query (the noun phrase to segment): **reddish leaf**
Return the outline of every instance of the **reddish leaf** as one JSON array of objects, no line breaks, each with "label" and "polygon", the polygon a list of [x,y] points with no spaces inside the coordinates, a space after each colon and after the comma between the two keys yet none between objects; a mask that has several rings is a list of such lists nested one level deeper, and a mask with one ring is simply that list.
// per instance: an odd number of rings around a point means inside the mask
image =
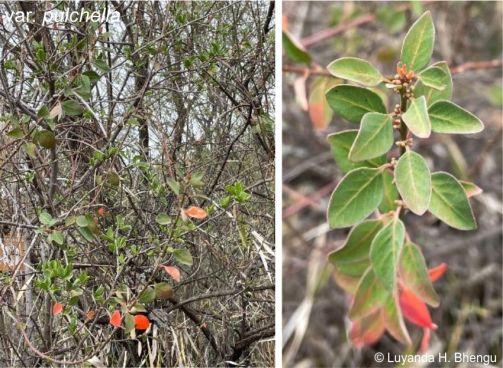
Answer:
[{"label": "reddish leaf", "polygon": [[371,345],[378,341],[384,332],[384,322],[381,311],[379,309],[378,311],[360,320],[355,321],[352,325],[349,335],[351,339],[353,344],[357,347],[362,347],[366,345]]},{"label": "reddish leaf", "polygon": [[434,282],[441,278],[447,270],[447,264],[445,263],[440,264],[440,265],[429,270],[428,271],[429,277],[432,282]]},{"label": "reddish leaf", "polygon": [[167,273],[177,282],[180,282],[181,278],[181,275],[179,269],[173,266],[164,266],[164,265],[162,266],[166,272]]},{"label": "reddish leaf", "polygon": [[333,115],[333,111],[329,106],[325,96],[325,91],[335,84],[332,79],[326,78],[318,78],[312,83],[308,99],[308,106],[310,119],[314,129],[319,132],[324,131],[331,120]]},{"label": "reddish leaf", "polygon": [[62,313],[63,309],[63,305],[60,303],[54,303],[53,308],[52,306],[52,311],[53,315],[57,315],[61,313]]},{"label": "reddish leaf", "polygon": [[194,206],[190,206],[190,207],[184,210],[185,214],[190,217],[198,219],[203,219],[207,217],[208,216],[207,212],[203,209],[199,207]]},{"label": "reddish leaf", "polygon": [[431,329],[435,329],[438,327],[432,323],[431,317],[428,309],[425,303],[411,291],[409,289],[403,288],[400,293],[400,297],[399,300],[401,309],[403,314],[406,319],[415,324],[422,327]]},{"label": "reddish leaf", "polygon": [[140,314],[136,315],[134,317],[135,328],[139,330],[147,330],[150,325],[150,321],[148,317],[144,315]]},{"label": "reddish leaf", "polygon": [[110,324],[115,327],[120,327],[121,325],[122,320],[122,316],[119,310],[115,310],[111,316],[110,319]]}]

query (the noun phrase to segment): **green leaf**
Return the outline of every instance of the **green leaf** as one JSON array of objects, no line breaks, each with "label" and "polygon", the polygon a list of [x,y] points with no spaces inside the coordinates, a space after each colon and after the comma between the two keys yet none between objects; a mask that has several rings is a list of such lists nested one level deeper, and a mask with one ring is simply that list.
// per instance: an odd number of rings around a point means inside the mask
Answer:
[{"label": "green leaf", "polygon": [[328,221],[331,228],[341,228],[348,227],[363,220],[375,210],[381,202],[383,195],[383,181],[380,169],[364,168],[358,168],[348,173],[337,186],[331,196],[328,209]]},{"label": "green leaf", "polygon": [[420,96],[420,97],[412,99],[410,104],[406,112],[402,116],[403,120],[412,133],[418,137],[423,138],[428,138],[431,133],[431,124],[426,103],[426,100],[424,96]]},{"label": "green leaf", "polygon": [[76,116],[82,114],[83,110],[82,106],[80,104],[73,100],[66,100],[61,103],[61,105],[62,109],[65,114],[69,116]]},{"label": "green leaf", "polygon": [[200,172],[196,172],[191,174],[190,183],[193,187],[197,188],[200,188],[204,186],[203,177],[204,177],[204,173]]},{"label": "green leaf", "polygon": [[338,85],[331,89],[326,94],[327,100],[331,108],[342,117],[352,122],[359,123],[363,116],[364,115],[369,112],[375,112],[386,113],[386,109],[382,100],[376,93],[366,88],[349,85]]},{"label": "green leaf", "polygon": [[432,189],[430,172],[425,160],[422,156],[412,151],[408,151],[400,157],[394,171],[396,185],[399,192],[408,208],[417,215],[421,215],[425,213],[428,208],[430,201]]},{"label": "green leaf", "polygon": [[22,138],[24,137],[24,133],[22,129],[23,128],[17,127],[8,132],[7,135],[12,138],[17,139]]},{"label": "green leaf", "polygon": [[48,212],[45,211],[39,214],[39,220],[43,225],[52,226],[57,222]]},{"label": "green leaf", "polygon": [[460,184],[462,185],[465,192],[468,198],[481,194],[483,192],[482,188],[471,182],[459,180]]},{"label": "green leaf", "polygon": [[92,233],[89,228],[85,227],[79,227],[78,230],[81,235],[89,242],[92,242],[94,238]]},{"label": "green leaf", "polygon": [[369,62],[365,60],[353,57],[343,57],[331,62],[327,67],[329,72],[336,77],[355,82],[368,86],[374,86],[380,83],[383,78],[379,71]]},{"label": "green leaf", "polygon": [[477,133],[483,130],[484,126],[480,119],[471,113],[455,104],[449,101],[443,100],[439,100],[429,107],[429,114],[431,121],[433,131],[438,133],[459,134],[464,134]]},{"label": "green leaf", "polygon": [[452,79],[449,68],[446,62],[442,61],[431,65],[430,67],[424,70],[421,74],[426,72],[428,69],[433,68],[439,69],[442,71],[442,75],[438,74],[437,77],[437,84],[440,84],[446,87],[441,90],[426,86],[420,79],[416,84],[415,89],[415,95],[418,96],[424,95],[429,106],[435,102],[443,99],[447,100],[451,99],[452,95],[452,90],[453,86]]},{"label": "green leaf", "polygon": [[76,224],[80,227],[85,227],[89,226],[92,222],[92,218],[91,220],[88,216],[80,215],[82,216],[78,216],[76,220]]},{"label": "green leaf", "polygon": [[439,299],[429,278],[427,267],[422,253],[418,246],[408,240],[404,246],[401,256],[399,266],[401,279],[407,287],[413,291],[420,299],[432,306],[435,307],[439,305]]},{"label": "green leaf", "polygon": [[110,72],[111,69],[110,68],[106,62],[100,59],[95,59],[93,63],[92,64],[100,71],[104,73],[106,73]]},{"label": "green leaf", "polygon": [[444,77],[445,73],[444,70],[437,66],[433,66],[426,69],[421,72],[417,77],[424,85],[433,88],[437,90],[444,90],[447,86],[445,83]]},{"label": "green leaf", "polygon": [[431,14],[428,10],[414,23],[407,33],[403,42],[400,59],[402,63],[407,65],[408,70],[418,71],[428,63],[432,55],[435,37],[435,30]]},{"label": "green leaf", "polygon": [[185,249],[174,249],[172,253],[178,262],[185,265],[192,266],[193,262],[192,256],[191,255],[189,251]]},{"label": "green leaf", "polygon": [[150,286],[148,286],[141,294],[139,297],[139,302],[145,304],[150,303],[155,300],[156,296],[155,289]]},{"label": "green leaf", "polygon": [[28,156],[32,158],[35,158],[36,156],[36,146],[34,143],[28,142],[24,144],[23,143],[23,148]]},{"label": "green leaf", "polygon": [[283,48],[288,58],[290,58],[292,61],[306,64],[310,64],[311,60],[311,56],[309,54],[301,44],[287,31],[283,31],[282,36]]},{"label": "green leaf", "polygon": [[369,267],[358,283],[357,289],[349,313],[349,317],[353,320],[365,317],[379,308],[384,302],[389,294],[375,274],[371,267]]},{"label": "green leaf", "polygon": [[384,303],[383,308],[383,313],[384,323],[385,327],[392,336],[399,341],[407,345],[411,345],[411,340],[402,316],[401,309],[399,306],[398,298],[395,296],[389,295]]},{"label": "green leaf", "polygon": [[432,195],[429,210],[432,214],[451,227],[461,230],[471,230],[476,229],[477,225],[468,199],[463,187],[453,175],[443,172],[436,172],[431,175],[432,183]]},{"label": "green leaf", "polygon": [[91,82],[89,77],[85,75],[81,75],[79,79],[78,80],[77,86],[78,87],[74,88],[74,92],[78,94],[83,98],[88,100],[91,96]]},{"label": "green leaf", "polygon": [[126,313],[124,317],[125,326],[125,330],[126,334],[128,334],[133,330],[135,325],[134,318],[130,313]]},{"label": "green leaf", "polygon": [[383,285],[390,293],[394,293],[396,287],[397,273],[397,269],[401,251],[403,246],[405,235],[405,228],[401,220],[397,218],[395,218],[381,229],[374,238],[371,245],[370,256],[372,267],[376,275],[381,281]]},{"label": "green leaf", "polygon": [[64,239],[63,234],[59,231],[55,231],[51,233],[51,240],[60,245],[63,245],[64,241]]},{"label": "green leaf", "polygon": [[171,219],[168,215],[164,213],[159,213],[156,218],[156,222],[161,225],[167,225],[171,223]]},{"label": "green leaf", "polygon": [[180,184],[176,181],[174,179],[168,178],[166,180],[168,185],[173,192],[178,196],[180,193]]},{"label": "green leaf", "polygon": [[393,176],[389,171],[384,171],[383,174],[384,196],[382,201],[378,208],[381,213],[385,213],[393,211],[397,208],[396,200],[398,199],[398,192],[394,183],[393,182]]},{"label": "green leaf", "polygon": [[37,115],[38,118],[46,119],[49,118],[49,111],[48,107],[44,105],[38,110]]},{"label": "green leaf", "polygon": [[375,158],[388,152],[388,150],[393,146],[393,133],[392,120],[391,115],[372,112],[371,113],[367,113],[363,116],[358,134],[353,144],[349,153],[349,159],[352,161],[362,161]]},{"label": "green leaf", "polygon": [[329,259],[339,271],[349,276],[360,276],[365,272],[369,265],[369,252],[371,243],[374,237],[383,225],[381,221],[377,220],[368,220],[356,225],[350,232],[344,245],[340,248],[334,251],[329,254]]},{"label": "green leaf", "polygon": [[328,135],[327,139],[330,145],[333,157],[339,167],[344,174],[356,168],[363,167],[378,167],[386,163],[386,156],[384,155],[371,160],[356,162],[351,162],[348,158],[350,149],[353,144],[358,132],[357,130],[346,130]]}]

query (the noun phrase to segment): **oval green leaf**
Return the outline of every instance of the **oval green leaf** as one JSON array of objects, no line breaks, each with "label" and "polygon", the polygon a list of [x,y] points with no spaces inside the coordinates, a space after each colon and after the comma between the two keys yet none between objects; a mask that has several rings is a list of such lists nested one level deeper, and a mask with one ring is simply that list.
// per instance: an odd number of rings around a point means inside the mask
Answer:
[{"label": "oval green leaf", "polygon": [[150,286],[148,286],[141,294],[139,297],[138,301],[143,304],[151,303],[151,302],[155,300],[156,294],[154,288],[153,288]]},{"label": "oval green leaf", "polygon": [[82,114],[83,110],[82,106],[80,104],[73,100],[66,100],[61,103],[61,106],[64,113],[69,116],[76,116]]},{"label": "oval green leaf", "polygon": [[408,208],[417,215],[421,215],[425,213],[428,208],[430,201],[432,189],[430,172],[425,160],[422,156],[412,151],[408,151],[400,157],[395,169],[395,181],[399,192]]},{"label": "oval green leaf", "polygon": [[402,63],[407,65],[408,70],[418,71],[430,61],[433,51],[435,36],[435,30],[431,14],[428,10],[414,23],[407,33],[403,42],[400,59]]},{"label": "oval green leaf", "polygon": [[470,112],[449,101],[443,100],[439,100],[429,107],[429,114],[431,121],[433,131],[438,133],[459,134],[466,134],[477,133],[483,130],[484,126],[481,120]]},{"label": "oval green leaf", "polygon": [[369,86],[374,86],[380,83],[383,78],[379,71],[369,62],[360,58],[350,57],[343,57],[331,62],[327,67],[329,72],[336,77]]},{"label": "oval green leaf", "polygon": [[381,280],[382,284],[389,292],[393,294],[396,287],[397,273],[397,269],[401,251],[403,246],[405,234],[405,228],[401,220],[397,218],[396,217],[381,229],[374,238],[371,245],[370,256],[372,267],[376,276]]},{"label": "oval green leaf", "polygon": [[356,168],[363,167],[378,167],[382,165],[386,162],[386,157],[385,155],[369,160],[357,162],[351,162],[348,157],[349,156],[349,152],[356,138],[358,131],[356,130],[345,130],[328,135],[327,139],[330,145],[333,157],[339,167],[344,174]]},{"label": "oval green leaf", "polygon": [[384,171],[383,174],[384,194],[383,199],[381,203],[378,208],[381,213],[385,213],[393,211],[397,208],[396,200],[398,199],[398,192],[394,183],[393,182],[393,176],[389,171]]},{"label": "oval green leaf", "polygon": [[331,108],[342,117],[351,122],[359,123],[363,116],[364,115],[369,112],[375,112],[386,113],[386,109],[382,100],[376,93],[366,88],[349,85],[339,85],[329,90],[326,94],[327,100]]},{"label": "oval green leaf", "polygon": [[429,277],[427,267],[422,252],[418,246],[411,242],[406,242],[402,251],[399,267],[401,279],[407,287],[413,291],[420,299],[432,306],[435,307],[439,305],[439,299],[437,294],[434,289]]},{"label": "oval green leaf", "polygon": [[445,75],[444,71],[438,66],[433,66],[435,67],[430,67],[424,70],[418,75],[418,79],[426,86],[433,88],[437,90],[443,90],[448,86],[445,83],[444,75]]},{"label": "oval green leaf", "polygon": [[477,225],[468,199],[463,187],[456,178],[450,174],[443,172],[436,172],[431,175],[432,183],[432,193],[429,211],[439,219],[451,227],[461,230],[471,230],[476,229]]},{"label": "oval green leaf", "polygon": [[[428,107],[429,106],[437,101],[442,100],[447,100],[451,99],[452,95],[452,91],[453,85],[449,67],[445,61],[443,61],[431,65],[431,66],[421,72],[421,74],[425,73],[431,68],[435,68],[437,76],[436,84],[441,85],[446,87],[440,90],[426,85],[419,79],[416,85],[415,90],[415,96],[421,96],[423,95],[426,99]],[[440,70],[442,74],[438,74]]]},{"label": "oval green leaf", "polygon": [[428,115],[428,111],[425,96],[420,96],[420,97],[412,99],[410,105],[407,110],[402,116],[402,119],[413,134],[420,138],[428,138],[431,133],[431,124],[430,119]]},{"label": "oval green leaf", "polygon": [[364,115],[362,119],[360,128],[357,136],[353,144],[349,153],[349,159],[356,162],[375,158],[386,153],[390,149],[393,144],[393,134],[392,119],[390,115],[373,112]]},{"label": "oval green leaf", "polygon": [[360,276],[365,272],[369,265],[369,254],[370,246],[374,237],[383,225],[381,221],[377,220],[368,220],[356,225],[350,232],[344,245],[340,248],[334,251],[329,254],[329,259],[341,273],[351,276]]},{"label": "oval green leaf", "polygon": [[311,56],[309,54],[305,49],[292,35],[283,30],[282,35],[283,48],[287,56],[293,61],[301,63],[310,64],[311,60]]},{"label": "oval green leaf", "polygon": [[171,223],[171,218],[165,213],[161,213],[156,216],[156,222],[161,225],[167,225]]},{"label": "oval green leaf", "polygon": [[362,168],[358,168],[348,173],[341,181],[335,189],[330,199],[327,214],[329,225],[333,228],[342,228],[351,226],[363,220],[375,210],[381,202],[383,195],[383,181],[380,169]]},{"label": "oval green leaf", "polygon": [[357,289],[349,312],[349,317],[353,320],[365,317],[378,309],[385,301],[389,294],[384,287],[380,280],[376,276],[370,266],[358,283]]}]

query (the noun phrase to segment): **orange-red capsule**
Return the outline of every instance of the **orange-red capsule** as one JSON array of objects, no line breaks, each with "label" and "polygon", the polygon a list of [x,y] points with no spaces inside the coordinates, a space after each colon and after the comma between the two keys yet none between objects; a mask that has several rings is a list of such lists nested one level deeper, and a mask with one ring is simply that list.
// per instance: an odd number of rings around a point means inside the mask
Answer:
[{"label": "orange-red capsule", "polygon": [[144,315],[140,314],[134,316],[135,328],[138,330],[144,330],[148,329],[150,325],[150,321],[148,317]]}]

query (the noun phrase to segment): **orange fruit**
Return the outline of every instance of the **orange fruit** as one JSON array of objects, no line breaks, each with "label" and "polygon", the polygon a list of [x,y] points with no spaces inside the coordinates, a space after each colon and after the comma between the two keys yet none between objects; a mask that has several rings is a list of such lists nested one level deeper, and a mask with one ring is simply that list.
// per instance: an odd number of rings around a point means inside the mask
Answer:
[{"label": "orange fruit", "polygon": [[140,314],[134,316],[135,328],[139,330],[147,330],[150,325],[150,321],[147,316]]}]

